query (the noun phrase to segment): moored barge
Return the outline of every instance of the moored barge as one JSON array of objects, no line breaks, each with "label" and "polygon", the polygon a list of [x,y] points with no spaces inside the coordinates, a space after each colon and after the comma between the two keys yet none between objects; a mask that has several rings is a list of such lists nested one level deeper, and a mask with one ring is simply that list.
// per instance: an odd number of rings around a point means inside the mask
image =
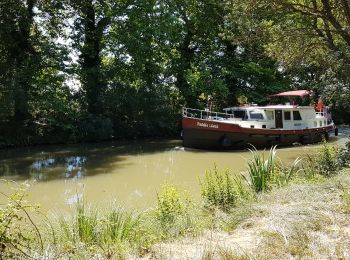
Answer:
[{"label": "moored barge", "polygon": [[[183,146],[188,147],[206,149],[237,149],[246,147],[251,144],[257,147],[269,147],[273,145],[290,145],[294,143],[308,144],[321,141],[323,138],[328,139],[330,131],[334,131],[337,136],[337,129],[333,122],[328,108],[320,107],[317,112],[313,106],[302,106],[287,104],[283,105],[278,105],[258,106],[254,105],[237,107],[231,107],[225,108],[223,113],[189,108],[183,108],[182,129]],[[290,92],[275,94],[281,96],[294,95]]]}]

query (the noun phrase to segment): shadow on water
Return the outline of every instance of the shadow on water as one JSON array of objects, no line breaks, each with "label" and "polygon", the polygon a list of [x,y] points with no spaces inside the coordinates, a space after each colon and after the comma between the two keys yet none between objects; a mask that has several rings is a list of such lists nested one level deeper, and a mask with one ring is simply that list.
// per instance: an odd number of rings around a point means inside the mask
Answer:
[{"label": "shadow on water", "polygon": [[46,146],[26,148],[16,148],[0,151],[0,177],[8,179],[23,181],[24,180],[49,181],[60,179],[79,179],[83,177],[109,173],[113,169],[127,167],[130,163],[126,163],[128,156],[133,156],[164,152],[181,145],[181,140],[157,140],[155,141],[109,142],[97,144],[74,145],[68,146]]}]

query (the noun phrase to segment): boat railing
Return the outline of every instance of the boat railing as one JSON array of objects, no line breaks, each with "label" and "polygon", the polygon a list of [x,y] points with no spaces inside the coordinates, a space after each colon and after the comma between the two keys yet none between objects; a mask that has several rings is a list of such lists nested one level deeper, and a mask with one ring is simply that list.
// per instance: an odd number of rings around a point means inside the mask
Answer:
[{"label": "boat railing", "polygon": [[203,110],[188,108],[183,108],[183,115],[184,117],[200,119],[213,120],[225,120],[233,117],[233,115],[232,114],[216,112],[213,112],[209,110]]}]

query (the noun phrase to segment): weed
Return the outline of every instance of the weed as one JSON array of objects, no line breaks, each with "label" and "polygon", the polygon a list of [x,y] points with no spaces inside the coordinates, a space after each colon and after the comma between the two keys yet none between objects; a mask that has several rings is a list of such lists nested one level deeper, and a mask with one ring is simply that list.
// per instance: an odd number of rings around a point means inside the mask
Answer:
[{"label": "weed", "polygon": [[[200,180],[202,197],[204,198],[206,207],[209,208],[217,207],[226,212],[236,205],[237,198],[237,193],[244,193],[243,182],[237,178],[236,182],[228,170],[221,173],[215,165],[213,170],[206,173],[204,181]],[[235,189],[237,185],[238,189]]]},{"label": "weed", "polygon": [[318,165],[316,159],[312,156],[308,154],[304,160],[301,166],[301,170],[304,174],[304,175],[307,179],[311,179],[314,178],[319,174],[318,169]]},{"label": "weed", "polygon": [[340,187],[342,191],[341,196],[341,200],[342,198],[343,203],[341,207],[344,211],[346,213],[350,213],[350,189],[348,189],[344,188],[340,183]]},{"label": "weed", "polygon": [[28,186],[25,182],[24,184],[17,186],[14,190],[13,194],[9,195],[2,192],[0,194],[5,198],[6,202],[5,204],[1,204],[0,211],[0,259],[6,258],[10,259],[21,258],[31,258],[31,251],[33,248],[32,244],[35,242],[39,242],[40,249],[43,251],[43,242],[42,237],[37,225],[34,222],[30,213],[31,213],[39,207],[31,204],[26,200],[28,196],[27,191]]},{"label": "weed", "polygon": [[192,202],[190,200],[188,196],[184,196],[183,194],[179,193],[177,189],[173,186],[169,185],[164,185],[160,193],[157,194],[158,206],[156,211],[157,217],[163,224],[173,224],[178,216],[185,215],[189,206]]},{"label": "weed", "polygon": [[322,148],[314,155],[307,155],[303,163],[302,162],[301,170],[304,174],[307,179],[313,179],[318,176],[329,177],[337,173],[344,166],[346,159],[347,154],[342,154],[339,149],[329,144],[324,140],[322,144]]},{"label": "weed", "polygon": [[350,139],[343,148],[339,150],[339,155],[338,153],[337,160],[338,164],[342,167],[350,167]]},{"label": "weed", "polygon": [[339,153],[339,150],[333,146],[329,145],[324,139],[323,143],[322,148],[318,153],[316,159],[318,172],[322,175],[328,177],[335,174],[341,168],[339,164],[338,165],[337,157]]},{"label": "weed", "polygon": [[271,177],[271,182],[279,187],[281,187],[287,185],[293,178],[297,173],[301,171],[300,166],[299,168],[300,163],[302,160],[301,158],[297,158],[289,165],[285,166],[281,161],[277,164],[273,174]]}]

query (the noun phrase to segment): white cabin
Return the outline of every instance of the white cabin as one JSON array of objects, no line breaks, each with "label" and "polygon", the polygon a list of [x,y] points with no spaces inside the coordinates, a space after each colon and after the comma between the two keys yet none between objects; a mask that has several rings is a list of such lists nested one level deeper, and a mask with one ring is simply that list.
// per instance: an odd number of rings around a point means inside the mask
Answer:
[{"label": "white cabin", "polygon": [[[272,105],[270,106],[257,106],[235,107],[229,107],[224,109],[226,116],[221,119],[226,121],[228,123],[234,123],[246,128],[271,129],[306,129],[323,127],[333,124],[329,111],[316,112],[314,108],[310,106],[277,105]],[[219,118],[211,118],[214,120],[220,120]]]}]

